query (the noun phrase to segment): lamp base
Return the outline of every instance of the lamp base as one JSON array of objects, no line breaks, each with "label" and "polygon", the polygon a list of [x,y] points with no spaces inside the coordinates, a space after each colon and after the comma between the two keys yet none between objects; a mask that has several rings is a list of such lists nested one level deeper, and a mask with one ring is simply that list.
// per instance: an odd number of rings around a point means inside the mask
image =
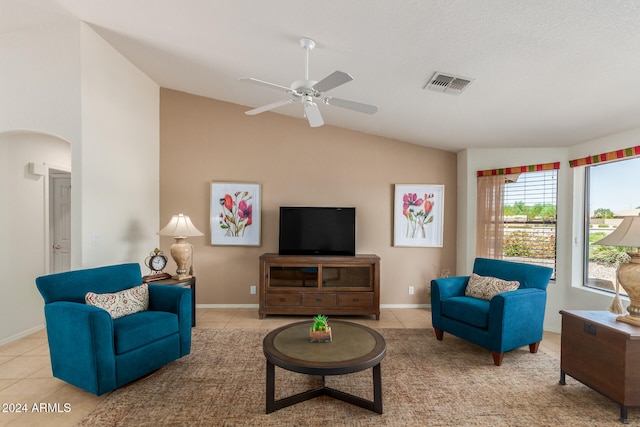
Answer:
[{"label": "lamp base", "polygon": [[618,321],[637,326],[640,326],[640,317],[629,315],[625,315],[627,316],[618,316],[615,321]]},{"label": "lamp base", "polygon": [[179,275],[172,276],[172,279],[181,281],[184,280],[192,278],[194,276],[187,274],[177,274]]}]

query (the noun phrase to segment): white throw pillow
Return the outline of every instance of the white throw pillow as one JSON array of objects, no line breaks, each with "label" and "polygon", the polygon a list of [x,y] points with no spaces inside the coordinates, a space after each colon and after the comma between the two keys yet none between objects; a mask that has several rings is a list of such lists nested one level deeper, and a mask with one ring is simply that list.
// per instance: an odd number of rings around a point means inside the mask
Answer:
[{"label": "white throw pillow", "polygon": [[88,305],[92,305],[106,310],[111,316],[114,319],[135,313],[147,310],[149,305],[149,295],[147,283],[142,285],[114,293],[97,294],[92,292],[88,292],[85,297],[85,301]]},{"label": "white throw pillow", "polygon": [[486,300],[491,300],[496,295],[503,292],[517,290],[521,284],[517,281],[506,281],[498,278],[478,275],[473,273],[470,278],[467,286],[465,290],[465,295]]}]

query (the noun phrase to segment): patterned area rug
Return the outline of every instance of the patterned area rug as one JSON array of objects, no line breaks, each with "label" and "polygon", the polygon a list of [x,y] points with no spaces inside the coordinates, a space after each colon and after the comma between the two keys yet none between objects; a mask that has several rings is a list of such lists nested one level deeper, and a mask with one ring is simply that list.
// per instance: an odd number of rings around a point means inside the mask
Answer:
[{"label": "patterned area rug", "polygon": [[[437,342],[431,329],[379,329],[387,342],[387,354],[382,364],[384,414],[379,414],[324,396],[279,410],[269,415],[265,414],[265,360],[262,350],[262,340],[268,331],[244,330],[193,330],[192,354],[163,368],[151,376],[115,391],[81,422],[82,426],[407,426],[425,425],[436,426],[556,426],[560,425],[585,426],[618,425],[619,406],[568,376],[566,386],[559,386],[559,359],[543,353],[530,354],[527,347],[507,353],[501,367],[494,366],[490,354],[485,350],[446,334],[443,342]],[[276,399],[322,385],[319,378],[292,373],[276,367]],[[327,385],[369,399],[373,399],[371,369],[359,373],[327,378]],[[640,426],[640,410],[630,409],[629,422]]]}]

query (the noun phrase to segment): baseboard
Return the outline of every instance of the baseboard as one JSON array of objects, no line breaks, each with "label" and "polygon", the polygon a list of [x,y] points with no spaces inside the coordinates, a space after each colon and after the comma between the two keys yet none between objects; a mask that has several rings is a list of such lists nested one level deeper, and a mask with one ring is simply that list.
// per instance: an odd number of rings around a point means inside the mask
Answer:
[{"label": "baseboard", "polygon": [[[195,308],[252,308],[259,309],[259,304],[197,304]],[[381,304],[380,308],[431,308],[431,304]]]},{"label": "baseboard", "polygon": [[45,324],[40,324],[42,325],[39,325],[9,337],[1,339],[0,342],[0,346],[4,345],[17,340],[23,338],[41,330],[45,328]]},{"label": "baseboard", "polygon": [[257,304],[198,304],[197,303],[196,308],[252,308],[259,309],[259,305]]},{"label": "baseboard", "polygon": [[431,308],[431,304],[381,304],[380,308]]}]

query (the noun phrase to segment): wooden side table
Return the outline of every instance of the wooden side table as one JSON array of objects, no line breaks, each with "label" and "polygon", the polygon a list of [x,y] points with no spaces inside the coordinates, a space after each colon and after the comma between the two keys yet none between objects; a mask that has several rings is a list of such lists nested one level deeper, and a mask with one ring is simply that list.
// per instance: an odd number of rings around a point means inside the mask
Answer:
[{"label": "wooden side table", "polygon": [[561,345],[561,365],[560,384],[564,385],[566,374],[604,395],[620,405],[620,421],[627,423],[627,411],[629,407],[640,407],[640,327],[616,321],[616,315],[607,311],[587,311],[561,310],[562,320]]},{"label": "wooden side table", "polygon": [[181,280],[171,279],[166,279],[153,281],[148,283],[155,284],[165,285],[172,286],[178,286],[186,288],[190,288],[192,292],[192,327],[195,327],[196,323],[196,280],[195,276],[190,278]]}]

